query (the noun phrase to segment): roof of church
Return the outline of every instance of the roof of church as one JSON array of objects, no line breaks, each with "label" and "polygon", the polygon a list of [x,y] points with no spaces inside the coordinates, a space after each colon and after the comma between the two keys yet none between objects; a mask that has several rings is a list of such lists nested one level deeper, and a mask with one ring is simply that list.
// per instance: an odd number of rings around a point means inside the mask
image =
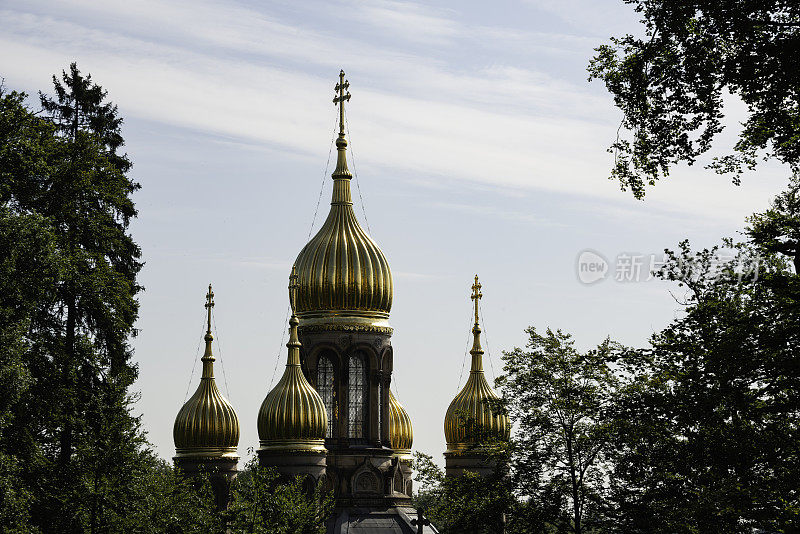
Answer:
[{"label": "roof of church", "polygon": [[200,383],[195,393],[181,408],[175,420],[173,434],[177,457],[226,458],[238,458],[236,454],[240,431],[238,418],[232,406],[219,390],[215,382],[213,366],[215,359],[212,352],[211,311],[214,306],[212,287],[209,285],[205,306],[207,310],[207,330],[205,336],[206,347],[202,358],[203,368]]},{"label": "roof of church", "polygon": [[337,164],[332,176],[334,182],[330,212],[317,234],[306,244],[297,257],[294,264],[299,276],[296,311],[303,328],[309,325],[334,323],[389,328],[388,319],[393,297],[393,282],[388,263],[381,249],[360,225],[354,213],[350,187],[352,176],[347,166],[346,153],[348,144],[345,137],[344,102],[350,100],[349,85],[342,70],[336,89],[339,95],[333,101],[340,106],[339,133],[336,141],[337,153]]},{"label": "roof of church", "polygon": [[[341,511],[330,524],[326,534],[417,534],[418,530],[415,521],[418,516],[417,511],[411,507],[403,508],[398,507],[379,510],[373,510],[365,509],[359,510]],[[439,534],[437,530],[431,525],[424,525],[423,534]]]},{"label": "roof of church", "polygon": [[444,430],[448,452],[463,451],[474,446],[483,444],[485,440],[496,439],[507,440],[510,432],[510,423],[507,415],[494,413],[490,402],[499,398],[491,387],[485,377],[482,358],[484,353],[480,343],[481,329],[479,323],[479,301],[482,296],[480,283],[476,274],[471,298],[474,302],[473,346],[470,352],[472,359],[470,375],[464,387],[452,401],[446,413],[444,424]]},{"label": "roof of church", "polygon": [[300,350],[301,345],[298,334],[298,319],[294,312],[297,292],[297,275],[294,267],[290,276],[290,299],[292,314],[289,322],[290,328],[287,363],[284,374],[276,386],[268,393],[261,406],[258,416],[258,432],[260,440],[260,450],[281,450],[325,452],[324,441],[328,418],[324,404],[318,392],[306,379],[301,369]]}]

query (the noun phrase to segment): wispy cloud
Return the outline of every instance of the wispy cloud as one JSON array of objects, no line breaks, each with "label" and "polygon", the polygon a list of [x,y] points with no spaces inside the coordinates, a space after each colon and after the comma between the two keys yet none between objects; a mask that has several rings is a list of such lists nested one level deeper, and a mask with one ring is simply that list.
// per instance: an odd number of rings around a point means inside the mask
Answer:
[{"label": "wispy cloud", "polygon": [[[540,189],[598,199],[620,198],[616,187],[604,180],[611,162],[604,150],[619,119],[607,98],[587,88],[515,63],[485,63],[458,70],[423,52],[456,40],[474,47],[503,47],[504,27],[478,26],[481,39],[467,42],[463,38],[476,28],[459,23],[453,11],[427,8],[416,3],[389,0],[353,6],[339,23],[364,26],[367,22],[386,32],[394,32],[410,43],[430,40],[421,47],[361,40],[356,31],[332,34],[330,30],[287,21],[268,8],[258,10],[235,3],[187,2],[65,0],[56,4],[32,0],[19,7],[0,11],[4,26],[0,41],[5,56],[3,76],[30,87],[43,87],[48,72],[55,72],[75,58],[108,88],[124,114],[218,135],[227,141],[260,144],[305,157],[318,157],[328,146],[333,109],[329,98],[333,74],[346,65],[353,83],[354,101],[348,113],[352,126],[352,146],[358,150],[360,170],[409,174],[423,181],[468,182],[512,189]],[[651,203],[680,212],[727,217],[731,203],[748,204],[733,193],[713,207],[696,195],[688,197],[685,187],[663,187]],[[586,46],[584,37],[509,30],[511,41],[573,48]],[[526,220],[527,215],[495,215]],[[557,11],[549,2],[539,7]],[[699,189],[714,189],[710,182]]]},{"label": "wispy cloud", "polygon": [[542,217],[534,213],[518,211],[507,209],[501,206],[487,205],[474,205],[462,203],[444,202],[432,202],[424,205],[432,208],[455,211],[469,214],[480,217],[487,217],[529,224],[542,227],[563,226],[563,224]]},{"label": "wispy cloud", "polygon": [[462,34],[461,27],[452,19],[455,13],[451,10],[437,9],[419,3],[393,0],[355,0],[349,3],[352,7],[348,12],[357,20],[367,24],[379,31],[387,31],[405,40],[409,40],[425,44],[452,44],[454,38]]}]

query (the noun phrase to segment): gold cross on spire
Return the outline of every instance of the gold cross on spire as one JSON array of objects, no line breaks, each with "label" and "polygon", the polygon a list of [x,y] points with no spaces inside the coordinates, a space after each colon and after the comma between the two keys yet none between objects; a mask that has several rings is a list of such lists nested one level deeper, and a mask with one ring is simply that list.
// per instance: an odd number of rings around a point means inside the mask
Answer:
[{"label": "gold cross on spire", "polygon": [[296,299],[297,291],[299,287],[297,271],[296,270],[296,266],[293,266],[289,279],[290,282],[288,287],[290,294],[290,303],[293,316],[295,312],[295,303]]},{"label": "gold cross on spire", "polygon": [[345,74],[343,70],[341,70],[339,75],[340,81],[336,84],[335,89],[337,95],[333,100],[334,105],[338,104],[340,113],[339,126],[340,127],[339,136],[344,137],[345,130],[344,123],[344,102],[350,100],[351,96],[348,90],[349,88],[349,81],[345,80]]},{"label": "gold cross on spire", "polygon": [[477,325],[479,321],[479,310],[478,312],[479,299],[482,298],[482,294],[480,291],[482,287],[478,280],[478,275],[476,274],[474,279],[474,283],[472,287],[473,292],[470,299],[474,300],[475,324]]},{"label": "gold cross on spire", "polygon": [[210,283],[208,287],[208,292],[206,296],[206,300],[205,307],[207,310],[207,334],[211,334],[211,311],[214,306],[214,294],[212,290],[212,286]]}]

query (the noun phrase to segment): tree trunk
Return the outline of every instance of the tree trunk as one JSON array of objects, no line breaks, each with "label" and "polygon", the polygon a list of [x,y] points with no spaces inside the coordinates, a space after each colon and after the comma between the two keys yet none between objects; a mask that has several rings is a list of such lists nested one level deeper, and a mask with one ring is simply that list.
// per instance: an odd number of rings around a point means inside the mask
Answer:
[{"label": "tree trunk", "polygon": [[581,523],[581,517],[578,490],[577,478],[575,466],[574,456],[571,439],[567,439],[567,450],[571,481],[572,488],[573,510],[574,530],[575,534],[581,534],[582,530]]},{"label": "tree trunk", "polygon": [[72,445],[74,405],[73,398],[74,390],[72,382],[72,371],[75,359],[76,305],[72,290],[67,303],[67,315],[64,352],[62,366],[63,410],[63,424],[61,429],[59,459],[62,466],[68,465],[71,457]]}]

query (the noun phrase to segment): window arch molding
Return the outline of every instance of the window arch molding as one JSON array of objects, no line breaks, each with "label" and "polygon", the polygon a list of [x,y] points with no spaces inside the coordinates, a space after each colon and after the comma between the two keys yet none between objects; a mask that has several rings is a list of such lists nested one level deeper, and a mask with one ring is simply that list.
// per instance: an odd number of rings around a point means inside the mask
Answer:
[{"label": "window arch molding", "polygon": [[328,418],[328,425],[326,431],[326,438],[335,438],[338,434],[337,430],[340,417],[340,408],[339,403],[341,375],[341,355],[335,346],[324,343],[315,347],[306,357],[308,368],[309,378],[322,399],[325,406]]}]

